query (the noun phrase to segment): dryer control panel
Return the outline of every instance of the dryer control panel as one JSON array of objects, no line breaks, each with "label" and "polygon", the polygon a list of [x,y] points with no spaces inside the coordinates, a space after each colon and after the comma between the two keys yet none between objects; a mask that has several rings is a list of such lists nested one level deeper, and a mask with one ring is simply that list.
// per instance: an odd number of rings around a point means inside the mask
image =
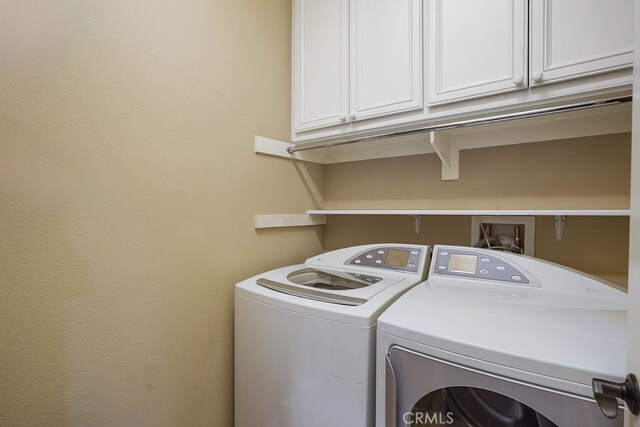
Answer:
[{"label": "dryer control panel", "polygon": [[420,247],[376,247],[358,254],[347,261],[348,264],[356,266],[374,267],[405,271],[417,273],[420,269],[423,258],[423,253],[424,249]]},{"label": "dryer control panel", "polygon": [[532,283],[530,279],[530,275],[522,268],[509,261],[506,256],[500,256],[496,252],[482,249],[454,247],[438,247],[433,258],[432,269],[432,274],[449,276],[462,277],[479,280],[487,280],[505,282],[516,284],[532,286],[536,286],[538,283]]}]

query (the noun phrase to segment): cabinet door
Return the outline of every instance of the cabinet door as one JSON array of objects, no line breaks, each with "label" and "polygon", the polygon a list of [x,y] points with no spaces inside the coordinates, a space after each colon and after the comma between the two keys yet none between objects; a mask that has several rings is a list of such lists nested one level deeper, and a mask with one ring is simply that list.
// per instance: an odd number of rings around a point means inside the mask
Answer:
[{"label": "cabinet door", "polygon": [[531,0],[531,45],[530,84],[535,85],[585,76],[632,66],[633,57],[633,0]]},{"label": "cabinet door", "polygon": [[348,121],[349,102],[349,0],[294,0],[294,83],[293,94],[294,128],[296,132],[340,124]]},{"label": "cabinet door", "polygon": [[429,0],[428,17],[428,76],[427,80],[429,105],[436,105],[525,88],[527,80],[527,16],[526,0],[496,0],[488,1],[466,0]]},{"label": "cabinet door", "polygon": [[351,101],[350,120],[356,120],[386,115],[423,108],[422,76],[421,0],[352,0],[351,5],[352,24],[351,29]]}]

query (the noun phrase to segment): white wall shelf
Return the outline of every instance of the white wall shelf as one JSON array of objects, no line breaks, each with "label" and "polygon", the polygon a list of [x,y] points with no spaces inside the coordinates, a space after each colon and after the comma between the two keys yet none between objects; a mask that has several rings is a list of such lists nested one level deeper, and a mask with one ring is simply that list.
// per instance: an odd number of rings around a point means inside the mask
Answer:
[{"label": "white wall shelf", "polygon": [[291,143],[258,136],[255,137],[255,153],[320,164],[329,164],[436,153],[442,162],[442,180],[459,180],[459,152],[465,150],[591,136],[631,132],[631,106],[627,103],[594,109],[569,112],[541,117],[536,117],[442,131],[402,136],[391,136],[387,139],[361,142],[352,144],[291,153],[286,152]]},{"label": "white wall shelf", "polygon": [[568,216],[630,216],[630,209],[601,209],[599,210],[306,210],[307,215],[402,215],[417,216],[415,215],[428,216],[444,215],[451,216],[471,216],[475,215],[486,216]]},{"label": "white wall shelf", "polygon": [[305,213],[312,217],[316,215],[322,216],[326,219],[326,215],[389,215],[412,216],[414,220],[415,233],[419,235],[422,216],[553,216],[555,225],[556,241],[560,242],[562,241],[566,217],[573,216],[607,216],[609,217],[630,216],[630,209],[600,209],[596,210],[309,210]]},{"label": "white wall shelf", "polygon": [[419,234],[423,216],[553,216],[557,242],[562,241],[566,217],[575,216],[586,216],[593,217],[597,216],[620,217],[630,216],[630,209],[600,209],[596,210],[307,210],[305,214],[261,215],[255,215],[255,229],[326,225],[326,215],[374,215],[381,216],[386,215],[411,216],[414,220],[415,233]]},{"label": "white wall shelf", "polygon": [[282,215],[255,215],[254,222],[254,228],[257,229],[273,228],[294,227],[324,225],[326,224],[326,215],[320,214],[284,214]]}]

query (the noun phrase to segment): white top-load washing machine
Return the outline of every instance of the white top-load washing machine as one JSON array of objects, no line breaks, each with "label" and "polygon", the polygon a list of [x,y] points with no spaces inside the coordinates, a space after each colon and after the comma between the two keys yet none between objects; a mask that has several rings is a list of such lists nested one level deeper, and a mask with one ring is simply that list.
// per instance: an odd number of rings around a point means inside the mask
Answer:
[{"label": "white top-load washing machine", "polygon": [[235,296],[235,427],[341,427],[373,426],[375,415],[375,327],[378,316],[400,295],[426,277],[430,255],[430,247],[418,245],[383,244],[358,246],[334,251],[309,258],[305,263],[278,269],[258,275],[237,284]]},{"label": "white top-load washing machine", "polygon": [[604,416],[593,397],[591,386],[593,376],[617,382],[624,380],[626,343],[626,293],[614,285],[565,267],[525,256],[466,247],[435,246],[428,280],[405,293],[379,318],[377,337],[377,427],[387,427],[413,425],[497,426],[605,426],[622,425],[622,417],[612,420]]}]

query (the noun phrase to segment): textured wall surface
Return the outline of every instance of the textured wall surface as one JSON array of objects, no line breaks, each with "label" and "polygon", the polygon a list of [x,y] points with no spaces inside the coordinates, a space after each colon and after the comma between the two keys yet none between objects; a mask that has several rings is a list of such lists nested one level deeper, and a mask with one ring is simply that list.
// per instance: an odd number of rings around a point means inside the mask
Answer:
[{"label": "textured wall surface", "polygon": [[430,154],[329,165],[327,169],[325,209],[628,209],[630,188],[630,134],[626,133],[461,151],[460,157],[460,181],[441,181],[441,164],[436,154]]},{"label": "textured wall surface", "polygon": [[23,426],[64,425],[232,426],[233,402],[233,284],[260,271],[296,262],[321,250],[322,228],[311,228],[257,232],[253,228],[254,213],[291,213],[322,205],[323,169],[253,154],[253,135],[287,139],[290,125],[290,0],[136,0],[12,0],[0,2],[0,425]]},{"label": "textured wall surface", "polygon": [[[329,165],[326,170],[325,208],[330,209],[625,209],[629,207],[630,181],[630,134],[617,134],[465,151],[460,154],[460,181],[441,181],[440,176],[440,162],[435,154]],[[567,217],[563,242],[556,243],[553,217],[539,217],[536,221],[536,256],[625,284],[628,264],[629,218],[597,217]],[[326,229],[325,244],[326,250],[356,244],[390,241],[418,243],[469,245],[471,237],[471,217],[423,217],[421,235],[415,235],[412,218],[402,217],[368,217],[332,216]]]}]

